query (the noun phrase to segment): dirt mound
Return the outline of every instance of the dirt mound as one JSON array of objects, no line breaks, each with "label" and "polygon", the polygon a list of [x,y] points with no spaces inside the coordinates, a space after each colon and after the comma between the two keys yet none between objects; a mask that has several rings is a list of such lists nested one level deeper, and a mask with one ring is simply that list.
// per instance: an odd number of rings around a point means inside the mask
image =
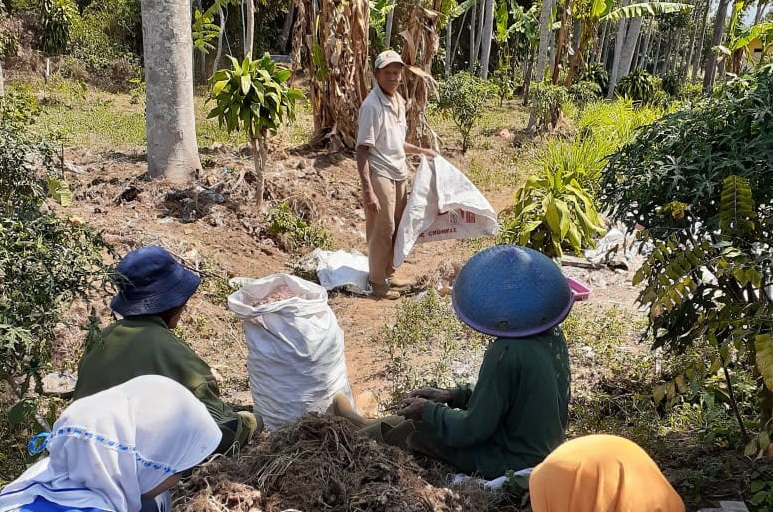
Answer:
[{"label": "dirt mound", "polygon": [[346,421],[329,416],[310,414],[284,429],[275,432],[235,460],[218,459],[200,468],[185,486],[182,509],[186,512],[212,512],[226,510],[237,512],[274,512],[291,508],[305,511],[320,510],[398,512],[485,510],[489,507],[487,493],[475,487],[456,491],[434,486],[428,482],[441,480],[438,469],[428,470],[423,468],[408,454],[396,448],[382,445],[358,435]]}]

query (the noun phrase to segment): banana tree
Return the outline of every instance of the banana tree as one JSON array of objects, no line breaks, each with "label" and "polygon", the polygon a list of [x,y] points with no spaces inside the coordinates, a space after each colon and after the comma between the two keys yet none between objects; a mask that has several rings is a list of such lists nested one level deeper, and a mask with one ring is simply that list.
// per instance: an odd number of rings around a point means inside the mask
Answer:
[{"label": "banana tree", "polygon": [[688,11],[692,8],[689,4],[668,2],[654,2],[636,3],[614,9],[614,0],[593,0],[575,16],[583,23],[578,48],[574,55],[567,75],[565,84],[567,87],[571,85],[574,77],[579,70],[588,51],[595,48],[598,43],[597,38],[599,24],[603,22],[617,22],[621,20],[640,18],[646,16],[653,16],[676,12]]},{"label": "banana tree", "polygon": [[[253,60],[246,56],[242,62],[229,56],[233,68],[216,71],[211,80],[211,89],[209,101],[215,101],[218,105],[209,112],[208,118],[217,118],[220,126],[225,128],[228,132],[246,132],[251,148],[257,182],[257,210],[261,211],[264,186],[264,170],[267,157],[267,141],[269,133],[276,134],[279,128],[284,122],[295,118],[295,102],[303,97],[301,91],[288,87],[286,82],[292,77],[292,71],[278,68],[267,53],[260,60]],[[245,176],[243,171],[238,181],[239,185]]]},{"label": "banana tree", "polygon": [[[497,5],[496,16],[496,30],[495,37],[500,49],[500,54],[506,65],[514,64],[513,53],[517,51],[525,51],[527,57],[524,69],[524,80],[523,87],[524,105],[528,105],[529,87],[536,49],[539,43],[539,9],[536,3],[527,11],[514,0],[510,0],[508,12],[507,2],[502,1]],[[512,16],[513,23],[509,24]]]},{"label": "banana tree", "polygon": [[[726,70],[735,74],[740,73],[744,54],[755,69],[770,62],[769,53],[773,47],[773,22],[762,23],[739,32],[738,27],[742,12],[749,3],[742,0],[735,2],[728,31],[729,41],[726,45],[717,45],[713,49],[723,61],[727,61]],[[755,41],[759,41],[761,48],[760,60],[755,62],[752,45]]]}]

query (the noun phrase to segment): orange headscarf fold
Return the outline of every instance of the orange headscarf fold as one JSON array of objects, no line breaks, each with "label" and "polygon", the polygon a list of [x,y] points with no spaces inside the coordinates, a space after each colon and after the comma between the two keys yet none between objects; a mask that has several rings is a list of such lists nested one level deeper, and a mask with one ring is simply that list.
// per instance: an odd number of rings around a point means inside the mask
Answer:
[{"label": "orange headscarf fold", "polygon": [[566,442],[549,455],[531,474],[529,485],[533,512],[685,512],[683,501],[664,476],[656,464],[643,449],[631,441],[620,437],[608,435],[590,435]]}]

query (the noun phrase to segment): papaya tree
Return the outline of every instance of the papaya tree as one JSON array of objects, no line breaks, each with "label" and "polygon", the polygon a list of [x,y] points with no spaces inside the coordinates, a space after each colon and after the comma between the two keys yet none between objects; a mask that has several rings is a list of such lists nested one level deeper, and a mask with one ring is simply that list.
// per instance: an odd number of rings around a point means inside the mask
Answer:
[{"label": "papaya tree", "polygon": [[[284,122],[295,118],[295,103],[304,96],[299,90],[289,87],[286,82],[292,77],[292,71],[279,68],[266,53],[261,59],[255,60],[245,57],[241,62],[230,56],[232,68],[217,71],[211,78],[211,91],[209,101],[214,101],[217,105],[208,113],[208,118],[217,118],[220,126],[231,132],[245,132],[251,148],[257,182],[257,209],[261,210],[264,187],[264,170],[267,158],[267,142],[269,134],[275,134]],[[245,177],[243,172],[238,183]]]}]

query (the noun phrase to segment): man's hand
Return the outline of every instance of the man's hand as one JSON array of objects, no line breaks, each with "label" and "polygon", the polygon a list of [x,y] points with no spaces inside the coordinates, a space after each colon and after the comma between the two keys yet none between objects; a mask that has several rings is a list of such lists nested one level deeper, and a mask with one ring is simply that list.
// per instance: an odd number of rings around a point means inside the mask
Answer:
[{"label": "man's hand", "polygon": [[380,211],[380,204],[377,196],[372,188],[367,190],[363,194],[363,205],[365,209],[376,213]]},{"label": "man's hand", "polygon": [[397,411],[397,415],[403,416],[407,419],[418,420],[422,418],[423,412],[428,400],[422,398],[416,397],[414,398],[406,398],[401,404],[401,409]]},{"label": "man's hand", "polygon": [[439,403],[450,403],[452,399],[452,394],[450,390],[444,389],[440,389],[429,387],[425,387],[414,390],[407,395],[407,398],[423,398],[427,400]]}]

